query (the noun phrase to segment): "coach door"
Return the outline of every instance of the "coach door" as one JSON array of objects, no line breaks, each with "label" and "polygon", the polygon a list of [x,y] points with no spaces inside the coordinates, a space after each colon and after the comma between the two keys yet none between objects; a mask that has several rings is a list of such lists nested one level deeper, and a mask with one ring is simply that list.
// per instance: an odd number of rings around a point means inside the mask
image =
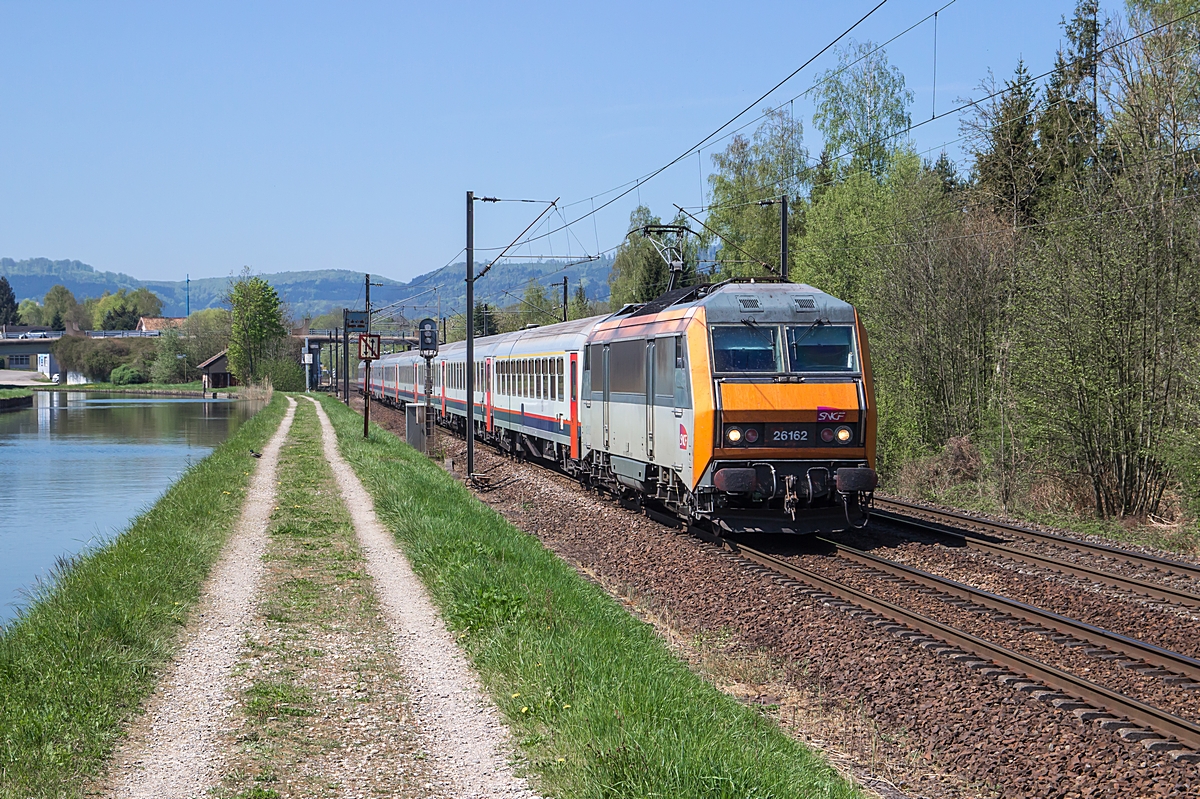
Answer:
[{"label": "coach door", "polygon": [[484,376],[484,381],[485,395],[484,399],[485,409],[485,423],[486,429],[489,433],[493,431],[493,398],[492,383],[493,359],[489,357],[485,359]]}]

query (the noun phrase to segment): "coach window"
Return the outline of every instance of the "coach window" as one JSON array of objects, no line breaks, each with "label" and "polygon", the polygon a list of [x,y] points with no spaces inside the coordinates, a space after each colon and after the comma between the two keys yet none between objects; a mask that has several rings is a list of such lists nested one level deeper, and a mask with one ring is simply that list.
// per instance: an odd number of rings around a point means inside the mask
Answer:
[{"label": "coach window", "polygon": [[577,360],[572,360],[570,366],[570,401],[577,401]]}]

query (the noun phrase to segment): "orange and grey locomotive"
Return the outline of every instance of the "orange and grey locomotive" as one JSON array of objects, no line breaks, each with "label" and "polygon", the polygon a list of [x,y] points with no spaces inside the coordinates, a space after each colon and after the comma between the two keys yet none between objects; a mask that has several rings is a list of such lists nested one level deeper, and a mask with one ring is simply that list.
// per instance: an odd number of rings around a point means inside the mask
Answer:
[{"label": "orange and grey locomotive", "polygon": [[[826,532],[865,525],[875,485],[876,413],[866,333],[854,307],[808,285],[775,282],[729,281],[674,290],[648,303],[627,306],[612,314],[477,339],[475,345],[475,390],[468,423],[465,347],[461,342],[443,346],[433,362],[434,405],[439,421],[520,456],[551,462],[588,484],[602,486],[690,522],[707,521],[725,532]],[[415,351],[386,356],[373,364],[369,390],[380,401],[400,405],[424,399],[424,361]]]}]

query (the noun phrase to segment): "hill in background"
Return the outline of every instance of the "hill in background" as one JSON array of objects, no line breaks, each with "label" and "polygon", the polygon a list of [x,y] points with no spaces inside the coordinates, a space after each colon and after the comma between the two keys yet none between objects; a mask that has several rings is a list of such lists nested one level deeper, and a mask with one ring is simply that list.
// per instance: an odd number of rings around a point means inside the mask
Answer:
[{"label": "hill in background", "polygon": [[[164,316],[182,316],[185,312],[186,286],[184,281],[140,280],[124,273],[101,271],[77,260],[25,259],[0,258],[0,274],[8,279],[18,300],[32,298],[40,301],[54,284],[63,284],[79,299],[125,289],[148,288],[162,299]],[[581,264],[571,261],[548,261],[532,263],[509,262],[498,265],[476,284],[476,300],[502,306],[517,302],[531,277],[546,286],[567,276],[571,293],[582,283],[590,300],[607,300],[609,293],[608,276],[612,263],[611,258]],[[334,309],[363,307],[363,273],[340,269],[261,274],[280,293],[295,317],[317,316]],[[408,315],[436,315],[439,295],[443,316],[465,310],[465,261],[421,275],[406,283],[372,272],[372,283],[384,284],[371,290],[374,307],[404,300],[432,288],[438,290],[415,298],[414,303],[429,304],[426,308],[412,310]],[[191,311],[220,306],[231,276],[191,279],[190,305]]]}]

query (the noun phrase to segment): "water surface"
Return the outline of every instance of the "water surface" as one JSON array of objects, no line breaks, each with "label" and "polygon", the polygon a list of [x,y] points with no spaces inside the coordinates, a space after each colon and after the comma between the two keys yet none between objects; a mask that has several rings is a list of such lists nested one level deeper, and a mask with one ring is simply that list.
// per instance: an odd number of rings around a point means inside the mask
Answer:
[{"label": "water surface", "polygon": [[123,530],[134,516],[154,503],[188,466],[204,458],[262,405],[244,401],[59,391],[35,393],[34,408],[0,414],[0,626],[12,618],[19,607],[28,603],[31,589],[40,581],[48,580],[58,559],[104,543]]}]

